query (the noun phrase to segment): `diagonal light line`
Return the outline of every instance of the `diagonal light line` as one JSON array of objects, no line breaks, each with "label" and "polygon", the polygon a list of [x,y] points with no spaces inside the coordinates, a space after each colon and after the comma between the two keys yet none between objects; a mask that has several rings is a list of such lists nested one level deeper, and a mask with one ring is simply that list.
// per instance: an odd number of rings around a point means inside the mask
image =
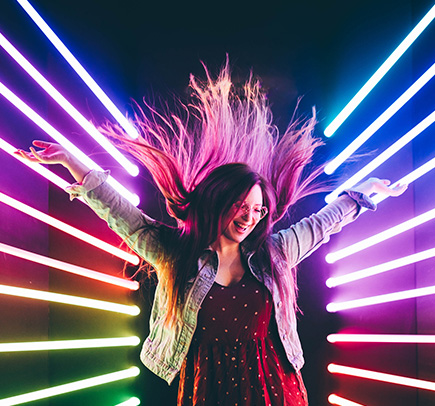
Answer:
[{"label": "diagonal light line", "polygon": [[435,335],[413,335],[397,334],[399,335],[391,334],[331,334],[327,336],[327,340],[332,343],[350,342],[361,343],[399,343],[422,344],[435,344]]},{"label": "diagonal light line", "polygon": [[23,259],[34,262],[71,273],[88,278],[118,286],[132,290],[137,290],[139,287],[139,282],[109,275],[86,268],[75,265],[54,259],[21,249],[1,243],[0,244],[0,252],[2,252]]},{"label": "diagonal light line", "polygon": [[28,61],[4,36],[0,31],[0,45],[41,87],[44,91],[58,103],[84,130],[108,152],[130,175],[135,176],[139,175],[139,170],[137,166],[133,164],[115,148],[113,144],[104,136],[57,90],[53,85],[32,66]]},{"label": "diagonal light line", "polygon": [[352,187],[366,177],[388,159],[392,156],[416,137],[422,132],[435,122],[435,111],[434,111],[411,130],[403,136],[354,175],[332,192],[326,196],[325,201],[329,203],[335,200],[343,191]]},{"label": "diagonal light line", "polygon": [[[102,171],[102,168],[99,166],[67,139],[58,131],[39,115],[7,88],[4,84],[0,82],[0,93],[10,102],[51,137],[65,148],[84,164],[89,168]],[[110,175],[107,182],[115,189],[125,197],[133,204],[137,205],[139,204],[139,200],[138,196],[130,192],[122,185],[113,178]]]},{"label": "diagonal light line", "polygon": [[140,403],[140,399],[136,397],[133,397],[128,400],[119,404],[115,405],[118,406],[139,406],[141,402]]},{"label": "diagonal light line", "polygon": [[8,295],[32,299],[52,302],[84,307],[113,312],[136,316],[140,313],[139,307],[135,305],[125,305],[116,303],[93,299],[69,295],[37,290],[6,285],[0,285],[0,294]]},{"label": "diagonal light line", "polygon": [[364,131],[353,141],[335,158],[325,166],[324,172],[327,174],[331,174],[360,147],[380,128],[401,108],[430,80],[432,79],[435,74],[435,64],[434,64],[412,85]]},{"label": "diagonal light line", "polygon": [[326,137],[331,137],[347,118],[385,75],[397,61],[413,43],[431,22],[435,17],[435,5],[429,11],[387,59],[344,108],[337,116],[327,127],[324,132]]},{"label": "diagonal light line", "polygon": [[82,231],[44,213],[27,205],[0,192],[0,202],[31,216],[45,223],[81,240],[102,250],[133,264],[138,265],[139,259],[136,255],[130,254]]},{"label": "diagonal light line", "polygon": [[108,383],[115,382],[121,380],[138,376],[140,372],[139,368],[135,367],[132,367],[127,369],[86,379],[57,386],[32,392],[2,399],[0,399],[0,406],[13,406],[37,400],[44,399],[59,395],[93,387]]},{"label": "diagonal light line", "polygon": [[332,363],[328,365],[328,369],[329,373],[342,374],[362,378],[400,385],[411,387],[415,388],[424,389],[435,391],[435,382],[428,381],[412,378],[405,377],[396,375],[383,373],[362,369],[339,365]]},{"label": "diagonal light line", "polygon": [[331,404],[339,406],[364,406],[364,405],[357,403],[354,402],[336,395],[337,394],[330,394],[328,398],[328,402]]},{"label": "diagonal light line", "polygon": [[67,48],[53,31],[47,24],[33,7],[27,0],[17,0],[17,1],[37,25],[50,41],[79,76],[105,107],[121,126],[122,126],[129,136],[135,139],[139,136],[138,132],[114,104],[105,93],[74,56]]},{"label": "diagonal light line", "polygon": [[105,338],[92,339],[62,340],[24,342],[0,343],[0,353],[8,352],[47,351],[79,349],[102,348],[116,347],[131,346],[135,346],[139,345],[140,341],[139,337],[135,336],[129,337]]}]

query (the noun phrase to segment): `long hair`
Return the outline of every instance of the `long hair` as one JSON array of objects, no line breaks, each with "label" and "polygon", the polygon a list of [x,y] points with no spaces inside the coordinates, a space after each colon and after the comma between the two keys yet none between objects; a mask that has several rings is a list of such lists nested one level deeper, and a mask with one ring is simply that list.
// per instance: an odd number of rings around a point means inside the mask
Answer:
[{"label": "long hair", "polygon": [[165,199],[168,213],[177,220],[177,227],[174,231],[175,239],[170,239],[171,250],[156,268],[157,276],[166,294],[168,312],[167,321],[171,321],[181,310],[187,281],[197,267],[197,261],[202,252],[222,234],[222,218],[234,203],[249,192],[253,185],[260,184],[269,213],[255,228],[247,238],[247,242],[261,256],[269,261],[273,277],[283,278],[277,285],[289,307],[296,307],[296,282],[293,272],[275,272],[274,249],[270,241],[273,225],[285,215],[289,207],[305,196],[317,190],[312,181],[320,172],[315,170],[305,175],[304,170],[311,160],[315,149],[322,143],[312,135],[316,121],[314,113],[310,119],[293,119],[282,136],[272,121],[272,114],[265,95],[261,89],[260,81],[253,78],[252,73],[245,84],[241,95],[235,93],[232,83],[228,61],[214,81],[204,65],[207,81],[201,82],[191,75],[190,79],[191,99],[189,104],[180,103],[177,113],[161,112],[147,104],[145,110],[139,108],[135,118],[135,123],[141,134],[139,140],[129,140],[118,125],[106,124],[102,130],[141,162],[150,172],[155,182]]}]

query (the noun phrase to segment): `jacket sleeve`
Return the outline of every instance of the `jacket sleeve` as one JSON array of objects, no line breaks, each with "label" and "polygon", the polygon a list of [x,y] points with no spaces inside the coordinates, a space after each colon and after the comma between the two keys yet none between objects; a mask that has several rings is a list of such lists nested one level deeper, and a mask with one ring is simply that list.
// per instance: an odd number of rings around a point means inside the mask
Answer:
[{"label": "jacket sleeve", "polygon": [[307,257],[321,245],[329,241],[331,235],[340,231],[342,227],[356,219],[359,215],[362,207],[375,211],[376,207],[370,199],[365,195],[359,192],[351,191],[347,191],[334,201],[326,206],[317,213],[305,218],[287,229],[278,232],[277,238],[287,258],[290,267],[296,266],[300,262]]}]

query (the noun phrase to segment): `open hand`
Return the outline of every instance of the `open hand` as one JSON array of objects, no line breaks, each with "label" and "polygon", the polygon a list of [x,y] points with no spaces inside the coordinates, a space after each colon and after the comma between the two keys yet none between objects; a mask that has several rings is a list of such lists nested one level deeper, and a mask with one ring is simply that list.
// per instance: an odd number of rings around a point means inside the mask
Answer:
[{"label": "open hand", "polygon": [[388,186],[392,183],[387,179],[380,179],[372,177],[360,184],[351,189],[363,193],[368,196],[374,193],[379,193],[384,194],[390,196],[398,196],[405,192],[408,186],[409,185],[402,185],[398,184],[391,187]]},{"label": "open hand", "polygon": [[37,140],[32,142],[35,147],[42,148],[42,150],[36,151],[34,147],[30,147],[30,153],[22,150],[18,150],[14,153],[19,155],[23,158],[29,161],[34,162],[45,164],[67,164],[69,157],[69,155],[65,148],[58,144]]}]

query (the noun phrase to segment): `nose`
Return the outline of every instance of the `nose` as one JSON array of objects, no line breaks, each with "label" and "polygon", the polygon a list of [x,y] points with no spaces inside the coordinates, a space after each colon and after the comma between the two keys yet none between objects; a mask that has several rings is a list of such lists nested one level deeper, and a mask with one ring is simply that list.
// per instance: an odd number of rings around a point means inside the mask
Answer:
[{"label": "nose", "polygon": [[244,210],[242,217],[245,221],[252,221],[253,219],[253,213],[252,215],[253,208],[252,208],[249,207]]}]

